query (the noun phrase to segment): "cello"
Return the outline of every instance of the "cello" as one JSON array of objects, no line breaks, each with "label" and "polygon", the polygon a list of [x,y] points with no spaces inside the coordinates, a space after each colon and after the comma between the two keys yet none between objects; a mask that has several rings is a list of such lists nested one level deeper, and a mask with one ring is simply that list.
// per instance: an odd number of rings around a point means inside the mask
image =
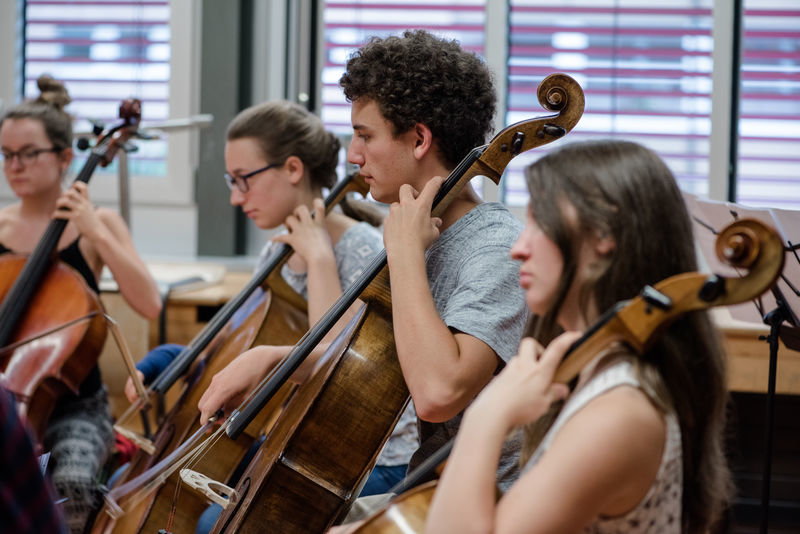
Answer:
[{"label": "cello", "polygon": [[[0,383],[16,396],[21,417],[29,422],[40,443],[50,415],[58,399],[69,391],[77,395],[80,385],[96,364],[106,336],[106,326],[99,298],[88,286],[80,274],[56,258],[56,249],[67,223],[65,219],[53,219],[30,256],[11,255],[0,260],[0,294],[3,300],[0,306]],[[121,122],[100,136],[75,181],[88,183],[98,165],[105,167],[110,164],[116,153],[137,131],[141,116],[140,100],[124,100],[118,109]]]},{"label": "cello", "polygon": [[[785,256],[781,238],[776,231],[763,223],[753,219],[742,219],[724,227],[716,237],[716,254],[723,263],[736,269],[748,270],[747,274],[741,278],[701,273],[684,273],[672,276],[652,286],[646,286],[636,298],[619,303],[604,313],[568,350],[556,371],[553,381],[572,385],[579,372],[599,353],[612,344],[623,343],[639,355],[646,353],[664,331],[676,320],[687,313],[719,306],[729,306],[757,298],[773,285],[782,271]],[[431,481],[406,491],[398,490],[399,495],[353,530],[352,534],[406,534],[423,533],[429,507],[436,489],[436,481]],[[429,473],[446,459],[452,447],[452,440],[433,455],[407,478],[415,480],[425,479]],[[405,486],[414,486],[413,481]]]},{"label": "cello", "polygon": [[[352,502],[409,398],[396,354],[392,329],[390,293],[385,251],[306,335],[284,361],[225,423],[221,429],[235,439],[355,300],[359,298],[368,303],[319,363],[316,372],[298,390],[235,489],[223,488],[224,495],[216,495],[227,503],[227,509],[214,528],[216,532],[253,532],[268,527],[280,532],[321,532],[343,513]],[[508,162],[523,151],[561,138],[575,126],[583,111],[583,93],[575,81],[564,75],[553,75],[542,81],[538,90],[540,104],[557,114],[514,124],[497,135],[489,145],[476,148],[460,163],[443,184],[434,201],[433,216],[439,216],[450,204],[462,186],[475,176],[487,176],[497,183]],[[212,486],[220,487],[213,481],[202,490],[213,499]],[[185,479],[195,480],[195,473],[185,473]]]},{"label": "cello", "polygon": [[[281,269],[292,253],[291,247],[283,244],[276,250],[237,296],[230,300],[203,330],[154,381],[149,388],[126,412],[125,419],[141,406],[153,403],[153,399],[165,392],[184,374],[185,378],[180,397],[160,425],[152,449],[137,452],[119,483],[106,495],[104,508],[94,523],[93,532],[113,532],[154,531],[166,524],[180,532],[192,530],[198,516],[207,506],[205,500],[192,493],[181,495],[179,507],[174,505],[176,489],[180,487],[178,477],[162,469],[175,450],[203,436],[210,425],[200,426],[197,404],[213,377],[240,354],[256,344],[293,345],[308,328],[306,301],[283,280]],[[236,468],[253,443],[268,429],[293,388],[287,386],[239,440],[221,442],[213,457],[206,458],[197,467],[209,471],[216,477],[226,479]],[[368,186],[360,175],[351,175],[336,184],[324,202],[328,211],[337,205],[352,191],[366,196]]]}]

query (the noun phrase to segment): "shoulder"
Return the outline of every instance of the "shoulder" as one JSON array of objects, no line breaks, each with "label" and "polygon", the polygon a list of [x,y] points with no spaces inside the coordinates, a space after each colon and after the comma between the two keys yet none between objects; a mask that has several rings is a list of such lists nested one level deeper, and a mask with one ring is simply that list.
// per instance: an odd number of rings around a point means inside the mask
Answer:
[{"label": "shoulder", "polygon": [[511,231],[517,231],[522,228],[522,223],[510,212],[506,206],[498,202],[485,202],[478,205],[461,219],[471,224],[488,227],[506,228]]},{"label": "shoulder", "polygon": [[96,214],[100,221],[108,227],[113,233],[118,235],[120,232],[128,233],[128,227],[121,215],[117,212],[111,209],[102,207],[98,207],[96,210]]},{"label": "shoulder", "polygon": [[645,431],[646,437],[653,434],[656,442],[660,444],[664,440],[666,428],[662,412],[656,408],[643,391],[630,385],[620,385],[604,393],[589,401],[582,409],[578,411],[564,427],[565,430],[574,425],[577,433],[579,427],[586,430],[594,430],[600,426],[607,429],[620,431],[621,435]]},{"label": "shoulder", "polygon": [[0,243],[5,244],[8,236],[14,232],[14,228],[19,222],[19,204],[14,204],[0,209]]},{"label": "shoulder", "polygon": [[509,249],[522,231],[522,223],[514,217],[503,204],[492,202],[486,202],[478,205],[460,219],[443,233],[442,245],[451,242],[466,253],[493,248]]},{"label": "shoulder", "polygon": [[608,492],[608,500],[603,511],[604,515],[617,515],[628,511],[644,497],[657,475],[666,443],[667,428],[664,414],[654,406],[640,389],[627,385],[622,385],[604,393],[593,399],[571,417],[558,432],[542,460],[550,456],[553,461],[561,460],[579,468],[589,487]]},{"label": "shoulder", "polygon": [[621,517],[638,506],[646,497],[657,477],[666,440],[666,424],[662,415],[637,388],[625,385],[617,387],[593,399],[567,421],[557,432],[553,441],[539,460],[529,471],[524,472],[500,502],[498,522],[504,525],[535,524],[543,531],[580,531],[599,517]]},{"label": "shoulder", "polygon": [[11,224],[19,220],[19,204],[13,204],[0,209],[0,225],[6,225]]},{"label": "shoulder", "polygon": [[383,245],[382,235],[379,230],[368,223],[364,222],[358,222],[347,229],[336,244],[337,249],[341,248],[344,251],[349,250],[366,248],[370,253],[381,249]]}]

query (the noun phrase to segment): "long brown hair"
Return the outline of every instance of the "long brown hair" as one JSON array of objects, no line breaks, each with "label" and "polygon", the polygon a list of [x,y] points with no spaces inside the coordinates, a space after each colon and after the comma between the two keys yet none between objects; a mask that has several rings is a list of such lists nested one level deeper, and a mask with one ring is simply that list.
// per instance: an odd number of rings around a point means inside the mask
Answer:
[{"label": "long brown hair", "polygon": [[[245,138],[251,138],[257,143],[264,157],[272,162],[284,162],[289,156],[295,156],[301,160],[306,168],[313,189],[331,188],[337,181],[337,168],[341,144],[334,134],[326,130],[319,118],[299,105],[288,101],[276,100],[256,105],[244,110],[237,115],[228,126],[226,137],[229,141]],[[341,204],[343,212],[354,219],[365,221],[375,226],[380,226],[383,218],[382,212],[364,202],[345,199]]]},{"label": "long brown hair", "polygon": [[[673,175],[655,153],[633,142],[608,140],[568,144],[538,160],[526,170],[527,185],[531,194],[529,206],[539,226],[558,247],[564,259],[564,273],[554,301],[547,314],[534,320],[532,325],[546,341],[558,333],[555,318],[574,279],[579,248],[584,235],[609,235],[616,243],[615,251],[595,267],[593,275],[579,290],[583,304],[592,294],[601,313],[619,301],[634,297],[643,287],[679,273],[697,270],[694,242],[689,216]],[[675,410],[682,433],[683,471],[683,530],[693,533],[706,532],[718,519],[731,491],[730,475],[723,451],[723,434],[727,396],[725,361],[719,338],[705,312],[693,312],[674,323],[652,349],[637,360],[636,368],[645,393],[662,410]],[[546,421],[534,427],[529,438],[538,442],[553,418],[552,412]],[[561,208],[566,201],[574,207],[578,219],[565,217]]]}]

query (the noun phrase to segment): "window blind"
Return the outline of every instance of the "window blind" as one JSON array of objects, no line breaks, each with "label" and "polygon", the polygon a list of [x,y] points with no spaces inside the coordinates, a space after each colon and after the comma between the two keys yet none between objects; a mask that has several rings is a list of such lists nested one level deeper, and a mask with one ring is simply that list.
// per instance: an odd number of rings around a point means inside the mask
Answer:
[{"label": "window blind", "polygon": [[[67,109],[75,118],[75,132],[91,130],[90,118],[108,124],[117,120],[119,104],[125,98],[136,97],[142,100],[142,122],[157,122],[168,118],[168,93],[170,49],[169,0],[106,0],[100,1],[28,0],[25,5],[26,18],[24,96],[30,98],[38,95],[36,79],[45,72],[64,82],[73,100]],[[150,141],[137,143],[139,150],[130,157],[130,170],[133,175],[166,176],[166,141]],[[79,168],[84,159],[79,152],[73,167]]]},{"label": "window blind", "polygon": [[737,189],[737,203],[793,209],[800,209],[800,4],[791,0],[745,0],[743,26]]},{"label": "window blind", "polygon": [[511,205],[524,205],[528,199],[521,168],[561,143],[594,138],[621,138],[636,141],[653,149],[665,159],[684,189],[697,194],[706,194],[707,186],[711,100],[712,0],[677,0],[660,3],[637,0],[584,0],[556,4],[543,0],[511,0],[507,124],[541,113],[534,91],[539,81],[552,72],[564,72],[576,78],[586,94],[586,110],[577,127],[563,140],[522,155],[513,162],[505,181],[505,201]]}]

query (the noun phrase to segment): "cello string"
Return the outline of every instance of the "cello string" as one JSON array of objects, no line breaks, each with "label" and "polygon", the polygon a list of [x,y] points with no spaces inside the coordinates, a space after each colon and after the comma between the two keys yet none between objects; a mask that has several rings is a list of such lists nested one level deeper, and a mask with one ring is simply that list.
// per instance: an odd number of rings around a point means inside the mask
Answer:
[{"label": "cello string", "polygon": [[101,312],[95,310],[83,316],[77,318],[24,339],[15,342],[0,348],[0,355],[1,355],[7,352],[11,352],[24,345],[31,343],[49,335],[53,334],[82,322],[86,322]]}]

